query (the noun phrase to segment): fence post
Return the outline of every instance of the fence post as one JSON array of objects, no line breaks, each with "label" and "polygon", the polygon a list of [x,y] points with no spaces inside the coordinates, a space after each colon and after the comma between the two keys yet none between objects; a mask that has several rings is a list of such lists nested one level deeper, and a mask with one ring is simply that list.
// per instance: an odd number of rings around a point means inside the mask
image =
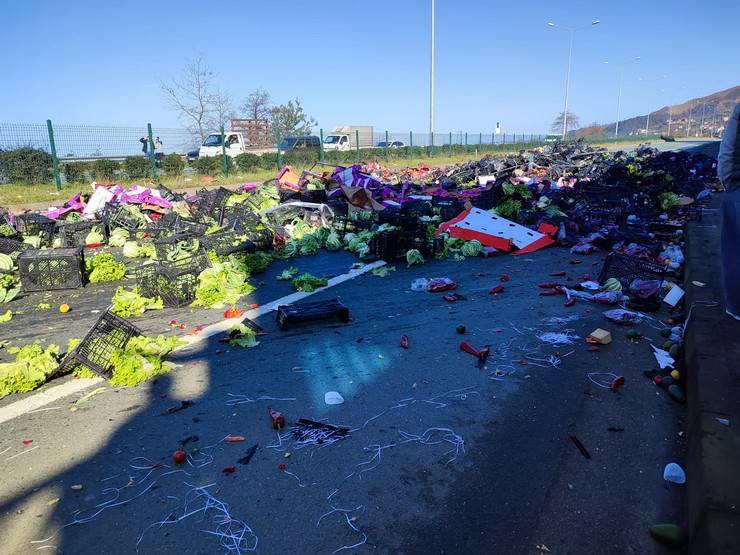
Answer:
[{"label": "fence post", "polygon": [[385,131],[385,140],[384,155],[386,163],[388,162],[388,131]]},{"label": "fence post", "polygon": [[465,152],[467,152],[468,148],[468,134],[469,133],[465,132]]},{"label": "fence post", "polygon": [[151,168],[152,178],[155,179],[157,178],[156,166],[155,149],[153,140],[153,136],[151,124],[147,122],[147,129],[149,144],[149,157]]},{"label": "fence post", "polygon": [[220,129],[222,148],[222,162],[223,172],[226,177],[228,177],[228,165],[226,152],[225,139],[225,134],[223,125],[220,125]]},{"label": "fence post", "polygon": [[281,139],[279,130],[276,130],[275,135],[277,150],[277,168],[278,172],[279,172],[282,166],[282,158],[280,149],[280,145]]},{"label": "fence post", "polygon": [[450,130],[449,135],[448,141],[449,147],[449,153],[451,157],[453,152],[452,147],[452,133]]},{"label": "fence post", "polygon": [[479,132],[479,138],[478,149],[481,150],[482,146],[482,132]]},{"label": "fence post", "polygon": [[323,162],[324,160],[324,149],[323,145],[324,139],[323,129],[321,127],[320,130],[320,161]]},{"label": "fence post", "polygon": [[412,157],[413,145],[413,132],[411,131],[409,131],[409,146],[408,153],[410,159]]},{"label": "fence post", "polygon": [[502,135],[502,144],[506,145],[506,134],[505,131]]},{"label": "fence post", "polygon": [[360,153],[359,134],[359,130],[357,129],[355,130],[356,138],[355,136],[356,142],[356,143],[357,164],[360,164]]},{"label": "fence post", "polygon": [[47,119],[47,127],[49,139],[51,155],[52,159],[53,173],[57,192],[61,190],[61,179],[59,169],[59,164],[57,156],[53,132],[52,121]]}]

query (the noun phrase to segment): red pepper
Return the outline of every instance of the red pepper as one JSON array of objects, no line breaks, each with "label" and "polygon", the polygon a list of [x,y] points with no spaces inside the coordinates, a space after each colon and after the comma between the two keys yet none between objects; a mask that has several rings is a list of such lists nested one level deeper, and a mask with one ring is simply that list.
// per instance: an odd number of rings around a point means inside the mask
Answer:
[{"label": "red pepper", "polygon": [[555,289],[549,289],[539,293],[539,296],[554,296],[559,294],[559,292]]},{"label": "red pepper", "polygon": [[510,278],[508,274],[502,274],[500,277],[500,281],[503,282],[508,282]]},{"label": "red pepper", "polygon": [[272,424],[274,429],[282,429],[285,425],[285,420],[283,414],[279,412],[274,410],[270,407],[268,407],[268,412],[272,420]]},{"label": "red pepper", "polygon": [[32,439],[24,439],[23,441],[22,439],[22,444],[25,445],[29,445],[34,442],[33,441]]},{"label": "red pepper", "polygon": [[224,318],[228,319],[233,318],[237,318],[243,315],[243,311],[242,311],[236,307],[231,307],[233,308],[227,309],[224,313]]},{"label": "red pepper", "polygon": [[612,381],[610,385],[610,390],[611,388],[612,392],[616,392],[618,387],[624,385],[625,381],[625,377],[623,376],[619,376]]},{"label": "red pepper", "polygon": [[259,307],[260,306],[256,303],[252,303],[249,305],[251,309],[255,309]]},{"label": "red pepper", "polygon": [[489,294],[496,295],[504,292],[505,289],[503,285],[498,285],[489,290]]},{"label": "red pepper", "polygon": [[234,466],[228,466],[222,469],[222,471],[223,473],[228,475],[232,474],[236,471],[236,467]]},{"label": "red pepper", "polygon": [[178,450],[173,453],[172,458],[172,459],[175,464],[183,464],[186,460],[187,457],[186,453],[182,450]]},{"label": "red pepper", "polygon": [[242,436],[226,436],[228,437],[224,438],[224,442],[229,443],[233,443],[242,442],[246,439]]},{"label": "red pepper", "polygon": [[465,341],[461,341],[460,345],[460,349],[465,352],[477,358],[481,361],[485,361],[490,353],[490,348],[486,348],[479,350],[474,347]]},{"label": "red pepper", "polygon": [[563,285],[557,282],[544,282],[539,284],[538,283],[538,287],[544,289],[549,289],[553,288],[560,287]]},{"label": "red pepper", "polygon": [[566,275],[566,272],[564,271],[560,271],[558,272],[554,272],[549,274],[549,276],[554,277],[562,277]]},{"label": "red pepper", "polygon": [[583,263],[581,262],[583,261],[579,259],[575,259],[570,261],[570,264],[575,265]]},{"label": "red pepper", "polygon": [[407,335],[403,334],[400,338],[400,346],[405,349],[409,349],[409,339]]},{"label": "red pepper", "polygon": [[278,467],[280,471],[285,471],[286,469],[286,464],[282,463],[278,465]]},{"label": "red pepper", "polygon": [[601,350],[599,347],[595,346],[591,346],[587,348],[588,353],[589,352],[600,352]]},{"label": "red pepper", "polygon": [[653,383],[656,385],[661,385],[662,383],[662,376],[658,375],[655,375],[653,379]]},{"label": "red pepper", "polygon": [[569,298],[564,304],[565,307],[571,307],[575,305],[576,301],[576,299],[574,298]]}]

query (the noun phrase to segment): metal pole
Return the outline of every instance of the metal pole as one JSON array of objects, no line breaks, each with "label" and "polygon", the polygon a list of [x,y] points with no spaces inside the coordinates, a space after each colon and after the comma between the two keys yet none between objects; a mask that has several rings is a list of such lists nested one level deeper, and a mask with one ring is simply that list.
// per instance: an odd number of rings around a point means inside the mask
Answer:
[{"label": "metal pole", "polygon": [[388,140],[389,142],[388,135],[388,131],[385,131],[385,137],[384,156],[387,163],[388,160]]},{"label": "metal pole", "polygon": [[150,123],[147,123],[147,127],[149,144],[149,157],[151,168],[152,178],[155,179],[157,178],[156,165],[155,152],[153,138],[152,127]]},{"label": "metal pole", "polygon": [[225,134],[223,124],[220,127],[221,138],[222,150],[222,166],[224,175],[228,177],[228,164],[226,152],[225,139]]},{"label": "metal pole", "polygon": [[702,108],[702,115],[699,133],[703,138],[703,133],[704,121],[705,115],[706,103],[703,103]]},{"label": "metal pole", "polygon": [[671,134],[672,114],[672,106],[669,106],[668,128],[667,135],[670,136]]},{"label": "metal pole", "polygon": [[324,137],[323,130],[324,129],[320,128],[320,161],[323,162],[324,160],[324,146],[323,148],[324,141]]},{"label": "metal pole", "polygon": [[434,93],[435,71],[435,0],[431,0],[431,38],[430,69],[430,102],[429,125],[429,131],[432,136],[432,152],[433,150],[434,117]]},{"label": "metal pole", "polygon": [[355,132],[356,134],[356,148],[357,160],[357,164],[360,164],[360,152],[359,135],[359,131],[357,128]]},{"label": "metal pole", "polygon": [[617,117],[615,131],[615,136],[618,136],[619,128],[619,121],[621,113],[621,97],[622,87],[623,69],[620,69],[619,83],[618,96],[618,104]]},{"label": "metal pole", "polygon": [[568,64],[566,80],[566,87],[564,107],[563,120],[563,126],[562,139],[565,140],[567,135],[568,104],[569,96],[569,86],[571,71],[572,50],[573,44],[574,34],[574,30],[570,29],[570,34],[569,49]]},{"label": "metal pole", "polygon": [[449,132],[449,140],[448,140],[450,156],[453,152],[452,147],[452,132]]},{"label": "metal pole", "polygon": [[409,145],[408,154],[410,158],[412,156],[413,144],[413,132],[411,131],[409,131]]},{"label": "metal pole", "polygon": [[645,135],[649,135],[649,131],[650,115],[650,111],[648,111],[647,115],[646,128]]},{"label": "metal pole", "polygon": [[275,139],[276,137],[277,153],[277,168],[278,172],[279,172],[282,166],[282,158],[280,148],[281,141],[280,132],[279,130],[276,130]]},{"label": "metal pole", "polygon": [[691,117],[693,108],[693,104],[690,104],[690,111],[688,117],[687,126],[687,130],[686,137],[688,138],[690,135],[690,131]]},{"label": "metal pole", "polygon": [[467,153],[468,141],[468,134],[469,133],[465,132],[465,150]]},{"label": "metal pole", "polygon": [[59,168],[59,164],[57,156],[55,144],[52,124],[51,120],[47,120],[47,127],[51,153],[52,159],[53,173],[57,192],[61,190],[61,180]]}]

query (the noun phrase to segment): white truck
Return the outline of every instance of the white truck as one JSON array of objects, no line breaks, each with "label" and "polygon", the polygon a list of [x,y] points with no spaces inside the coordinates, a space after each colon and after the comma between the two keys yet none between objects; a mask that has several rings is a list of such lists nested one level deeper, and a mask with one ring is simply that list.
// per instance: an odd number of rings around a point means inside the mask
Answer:
[{"label": "white truck", "polygon": [[359,143],[359,148],[369,148],[373,147],[373,126],[357,126],[347,125],[345,126],[338,126],[334,127],[331,133],[324,138],[323,147],[325,151],[347,151],[355,149]]},{"label": "white truck", "polygon": [[[223,136],[226,154],[231,157],[247,152],[259,155],[269,152],[276,152],[276,148],[263,146],[257,147],[250,146],[247,138],[247,134],[243,132],[230,131],[225,132]],[[222,135],[218,132],[207,135],[198,151],[199,157],[210,156],[220,156],[222,153]]]}]

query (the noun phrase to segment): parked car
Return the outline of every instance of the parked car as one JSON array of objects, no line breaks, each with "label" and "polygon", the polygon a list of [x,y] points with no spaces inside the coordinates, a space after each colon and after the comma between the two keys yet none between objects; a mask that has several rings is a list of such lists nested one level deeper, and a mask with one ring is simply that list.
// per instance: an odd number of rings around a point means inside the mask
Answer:
[{"label": "parked car", "polygon": [[189,162],[193,162],[199,158],[199,149],[194,149],[196,150],[191,150],[186,153],[186,161]]},{"label": "parked car", "polygon": [[210,133],[204,140],[199,150],[199,156],[220,156],[225,150],[226,156],[235,157],[242,153],[249,152],[258,155],[268,152],[275,152],[274,147],[251,147],[248,140],[248,134],[241,132],[235,132],[226,132],[222,137],[221,133]]},{"label": "parked car", "polygon": [[320,150],[321,146],[320,140],[318,136],[298,136],[294,137],[285,137],[280,144],[280,151],[303,150]]},{"label": "parked car", "polygon": [[389,148],[402,148],[406,146],[404,142],[399,140],[396,140],[392,141],[387,141],[389,142],[383,141],[379,142],[377,146],[379,148],[386,148],[386,146]]}]

